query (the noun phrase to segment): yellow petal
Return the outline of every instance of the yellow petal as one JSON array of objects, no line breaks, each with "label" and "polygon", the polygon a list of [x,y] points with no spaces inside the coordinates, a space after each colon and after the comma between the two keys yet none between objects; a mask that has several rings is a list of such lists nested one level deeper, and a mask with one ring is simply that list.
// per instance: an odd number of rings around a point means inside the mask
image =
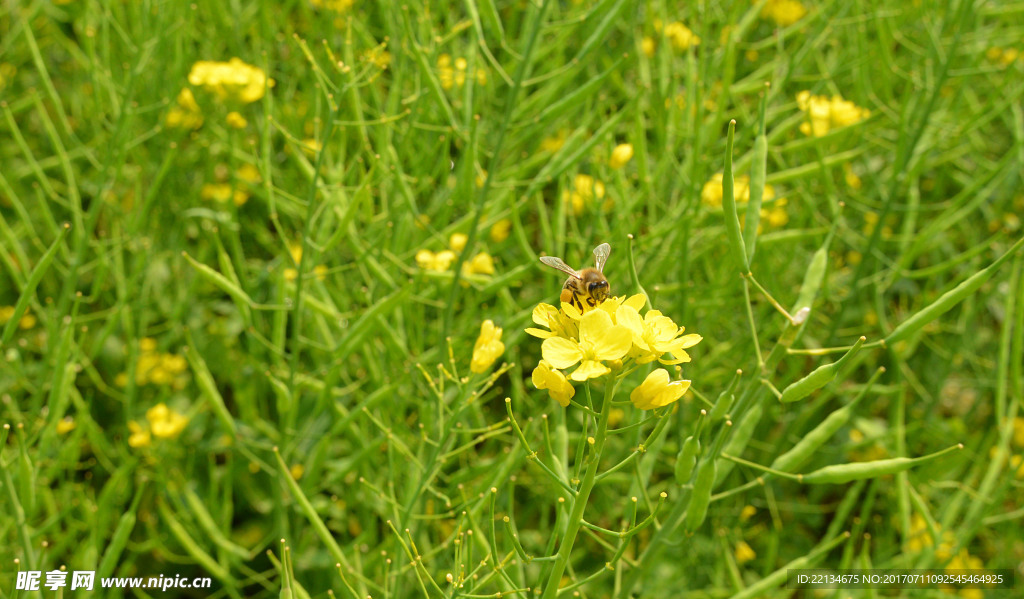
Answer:
[{"label": "yellow petal", "polygon": [[533,327],[525,329],[525,332],[530,335],[538,338],[545,339],[555,336],[555,333],[546,330],[534,328]]},{"label": "yellow petal", "polygon": [[583,358],[583,354],[578,344],[570,340],[559,337],[552,337],[545,340],[542,345],[542,354],[545,360],[549,362],[554,368],[562,369],[570,367],[575,364]]},{"label": "yellow petal", "polygon": [[593,378],[600,377],[612,371],[606,366],[597,361],[591,360],[585,360],[570,376],[571,379],[577,381],[584,381]]}]

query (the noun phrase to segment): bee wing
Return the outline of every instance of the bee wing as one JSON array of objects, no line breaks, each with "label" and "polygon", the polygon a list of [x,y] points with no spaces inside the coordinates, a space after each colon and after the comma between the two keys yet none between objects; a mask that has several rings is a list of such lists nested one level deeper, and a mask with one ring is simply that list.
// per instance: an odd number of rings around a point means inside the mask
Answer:
[{"label": "bee wing", "polygon": [[570,267],[560,258],[552,256],[541,256],[540,261],[545,265],[563,272],[580,280],[581,275],[578,271]]},{"label": "bee wing", "polygon": [[603,272],[604,265],[607,261],[611,251],[610,245],[607,243],[602,243],[593,250],[593,253],[595,257],[595,266],[597,270]]}]

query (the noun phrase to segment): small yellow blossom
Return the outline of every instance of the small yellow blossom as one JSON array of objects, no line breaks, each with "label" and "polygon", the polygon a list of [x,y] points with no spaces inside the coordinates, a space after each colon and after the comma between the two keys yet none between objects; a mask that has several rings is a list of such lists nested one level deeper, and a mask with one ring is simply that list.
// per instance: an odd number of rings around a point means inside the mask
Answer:
[{"label": "small yellow blossom", "polygon": [[131,434],[128,440],[128,444],[133,448],[145,447],[150,445],[151,437],[149,431],[145,429],[135,421],[130,421],[128,424]]},{"label": "small yellow blossom", "polygon": [[[761,10],[760,16],[765,19],[769,19],[775,22],[779,27],[785,27],[794,24],[805,16],[807,12],[806,8],[797,0],[768,0]],[[752,0],[752,4],[756,4],[758,0]]]},{"label": "small yellow blossom", "polygon": [[647,410],[659,408],[670,404],[681,398],[689,388],[691,381],[687,380],[671,381],[667,370],[659,368],[648,375],[640,386],[633,390],[630,396],[630,400],[638,409]]},{"label": "small yellow blossom", "polygon": [[150,338],[144,338],[140,343],[140,354],[136,363],[135,378],[136,385],[152,384],[169,386],[175,389],[183,389],[187,383],[188,377],[186,372],[188,368],[187,361],[180,355],[164,353],[157,351],[155,341]]},{"label": "small yellow blossom", "polygon": [[817,137],[825,136],[831,130],[855,124],[869,117],[870,111],[860,107],[838,95],[834,95],[831,99],[820,95],[815,96],[805,89],[797,95],[797,103],[800,110],[807,114],[808,120],[801,124],[800,131],[806,135]]},{"label": "small yellow blossom", "polygon": [[456,258],[456,254],[449,250],[444,250],[435,254],[433,251],[422,249],[417,252],[415,257],[416,261],[421,269],[442,272],[446,271],[450,268],[452,263]]},{"label": "small yellow blossom", "polygon": [[564,129],[560,129],[556,135],[543,138],[541,141],[540,146],[541,151],[553,153],[561,149],[565,142],[568,136],[568,130]]},{"label": "small yellow blossom", "polygon": [[647,58],[651,58],[655,55],[657,47],[657,43],[655,39],[649,36],[644,36],[641,41],[641,50]]},{"label": "small yellow blossom", "polygon": [[457,253],[462,252],[468,240],[468,235],[461,233],[453,233],[449,239],[449,247],[452,251]]},{"label": "small yellow blossom", "polygon": [[232,111],[227,114],[225,119],[227,123],[230,127],[238,129],[244,129],[247,125],[247,121],[240,113],[236,111]]},{"label": "small yellow blossom", "polygon": [[160,403],[146,411],[146,417],[149,422],[152,435],[158,438],[169,439],[175,438],[182,432],[189,421],[187,417],[172,410],[163,403]]},{"label": "small yellow blossom", "polygon": [[255,102],[263,97],[267,88],[274,86],[274,80],[267,77],[262,69],[246,63],[234,56],[228,62],[206,61],[199,61],[194,64],[188,76],[188,80],[191,85],[202,88],[223,100],[230,100],[245,103]]},{"label": "small yellow blossom", "polygon": [[223,183],[208,183],[203,185],[200,191],[200,197],[205,200],[224,203],[230,200],[237,206],[242,206],[249,200],[249,194],[243,190],[227,182]]},{"label": "small yellow blossom", "polygon": [[[439,55],[437,62],[438,70],[438,77],[443,89],[449,90],[455,87],[460,87],[464,86],[467,77],[468,63],[466,59],[461,57],[453,59],[449,54],[445,53]],[[487,73],[485,69],[477,68],[475,74],[478,85],[486,85],[487,81]]]},{"label": "small yellow blossom", "polygon": [[354,0],[311,0],[312,6],[316,8],[340,13],[348,10],[354,4]]},{"label": "small yellow blossom", "polygon": [[754,506],[748,504],[741,510],[740,517],[740,521],[744,522],[748,520],[756,514],[757,510]]},{"label": "small yellow blossom", "polygon": [[695,35],[692,31],[682,23],[677,21],[669,24],[665,26],[664,33],[666,37],[677,51],[686,51],[689,47],[699,45],[701,41],[700,37]]},{"label": "small yellow blossom", "polygon": [[480,252],[474,256],[471,260],[464,262],[462,266],[462,271],[463,275],[493,275],[495,272],[494,264],[492,256],[486,252]]},{"label": "small yellow blossom", "polygon": [[744,541],[740,540],[736,546],[734,555],[738,564],[743,564],[755,558],[756,554],[750,546]]},{"label": "small yellow blossom", "polygon": [[501,340],[503,329],[495,326],[493,320],[487,320],[482,323],[480,334],[474,346],[470,369],[474,373],[480,374],[486,371],[504,352],[505,346]]},{"label": "small yellow blossom", "polygon": [[578,363],[581,365],[569,376],[576,381],[583,381],[608,374],[612,370],[601,362],[622,359],[632,347],[632,333],[625,326],[613,324],[611,317],[604,310],[592,310],[581,317],[579,327],[579,341],[558,337],[550,337],[542,343],[542,356],[556,369],[566,369]]},{"label": "small yellow blossom", "polygon": [[[631,355],[641,364],[650,362],[657,359],[666,365],[690,362],[690,357],[685,350],[699,343],[703,338],[697,334],[680,336],[685,329],[657,310],[649,310],[642,319],[637,310],[629,305],[621,305],[616,312],[616,322],[628,328],[632,335],[633,351]],[[675,358],[669,361],[660,358],[668,352]]]},{"label": "small yellow blossom", "polygon": [[908,551],[914,552],[918,552],[926,548],[934,547],[934,540],[931,535],[925,519],[919,513],[914,513],[911,519],[911,523],[908,537],[905,544]]},{"label": "small yellow blossom", "polygon": [[[722,206],[724,174],[718,173],[702,186],[701,199],[704,204],[716,208]],[[734,199],[737,204],[747,203],[750,199],[750,178],[746,175],[739,175],[734,177]],[[770,185],[765,185],[762,196],[762,202],[772,202],[776,196],[774,187]]]},{"label": "small yellow blossom", "polygon": [[550,330],[531,328],[524,329],[526,333],[542,339],[558,336],[568,338],[575,338],[578,333],[578,323],[564,312],[553,306],[545,303],[540,303],[534,309],[532,315],[533,322]]},{"label": "small yellow blossom", "polygon": [[633,145],[626,143],[617,145],[613,150],[609,162],[609,166],[613,169],[618,169],[623,167],[632,159],[634,152]]},{"label": "small yellow blossom", "polygon": [[562,198],[564,202],[568,202],[576,215],[582,214],[594,200],[600,200],[604,198],[605,194],[605,187],[604,183],[589,175],[583,174],[577,174],[574,179],[573,184],[573,189],[563,191]]},{"label": "small yellow blossom", "polygon": [[301,479],[303,475],[305,470],[303,464],[294,464],[289,470],[291,477],[296,481]]},{"label": "small yellow blossom", "polygon": [[500,243],[504,241],[509,237],[512,226],[512,221],[506,218],[498,221],[491,227],[489,234],[491,241],[495,243]]},{"label": "small yellow blossom", "polygon": [[392,58],[391,53],[385,50],[386,44],[380,44],[380,45],[370,49],[363,54],[362,59],[385,71],[390,65]]},{"label": "small yellow blossom", "polygon": [[260,183],[262,180],[259,169],[253,165],[249,164],[244,164],[238,168],[237,173],[238,179],[251,184]]},{"label": "small yellow blossom", "polygon": [[76,424],[74,420],[71,416],[66,416],[56,423],[56,430],[58,434],[65,434],[75,429],[76,428]]},{"label": "small yellow blossom", "polygon": [[536,388],[541,390],[546,389],[549,391],[549,395],[563,407],[567,407],[575,393],[575,389],[565,376],[559,371],[555,369],[546,360],[541,360],[532,373],[532,380]]},{"label": "small yellow blossom", "polygon": [[197,104],[191,89],[185,86],[179,93],[176,99],[176,105],[171,108],[165,118],[165,124],[169,127],[187,129],[197,129],[203,124],[203,118],[201,110]]}]

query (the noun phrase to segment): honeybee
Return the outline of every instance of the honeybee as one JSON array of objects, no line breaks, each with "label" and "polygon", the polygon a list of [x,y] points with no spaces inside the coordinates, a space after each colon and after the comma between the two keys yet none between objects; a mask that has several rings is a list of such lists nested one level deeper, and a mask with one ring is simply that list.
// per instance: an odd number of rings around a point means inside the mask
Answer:
[{"label": "honeybee", "polygon": [[569,275],[564,284],[560,297],[560,301],[569,303],[582,311],[584,302],[592,308],[603,302],[608,297],[610,290],[610,285],[603,273],[604,266],[610,254],[611,249],[609,243],[602,243],[593,250],[595,258],[595,267],[582,269],[578,271],[568,266],[561,258],[550,256],[540,257],[540,261],[546,265]]}]

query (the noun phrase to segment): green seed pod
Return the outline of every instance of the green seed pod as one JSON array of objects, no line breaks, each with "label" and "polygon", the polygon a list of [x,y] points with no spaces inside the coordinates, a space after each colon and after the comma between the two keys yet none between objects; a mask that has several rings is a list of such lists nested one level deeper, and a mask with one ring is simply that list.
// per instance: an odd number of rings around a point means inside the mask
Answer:
[{"label": "green seed pod", "polygon": [[698,471],[685,518],[685,530],[692,532],[699,528],[705,519],[713,486],[717,472],[717,459],[708,459],[703,463]]},{"label": "green seed pod", "polygon": [[[728,441],[722,450],[722,453],[732,456],[738,457],[742,454],[763,414],[763,406],[759,403],[755,403],[743,417],[739,424],[735,426]],[[724,461],[719,468],[714,484],[716,488],[728,475],[734,466],[734,461]]]},{"label": "green seed pod", "polygon": [[866,396],[873,384],[885,369],[880,367],[867,383],[861,393],[849,403],[833,412],[816,427],[805,435],[792,449],[776,458],[770,466],[771,469],[785,472],[789,472],[801,466],[829,439],[843,426],[849,421],[854,409],[861,399]]},{"label": "green seed pod", "polygon": [[711,422],[715,422],[724,418],[732,406],[735,400],[735,394],[729,394],[727,395],[723,394],[718,399],[708,415],[708,417]]},{"label": "green seed pod", "polygon": [[933,460],[954,450],[962,448],[962,444],[958,444],[932,454],[916,458],[902,457],[864,462],[843,464],[827,466],[801,476],[801,482],[808,484],[840,484],[856,480],[879,477],[904,471],[914,466]]},{"label": "green seed pod", "polygon": [[784,403],[789,403],[805,398],[813,392],[823,387],[834,379],[837,373],[859,350],[865,340],[863,335],[846,354],[836,362],[820,366],[804,377],[786,387],[783,391],[780,400]]},{"label": "green seed pod", "polygon": [[766,133],[765,124],[767,90],[760,95],[758,134],[754,142],[751,165],[751,172],[749,186],[749,200],[746,211],[744,235],[744,241],[748,262],[753,260],[756,246],[756,241],[766,176],[766,165],[768,149],[768,141]]},{"label": "green seed pod", "polygon": [[696,464],[696,459],[700,449],[700,444],[699,440],[696,436],[690,435],[684,442],[678,454],[674,472],[676,481],[680,485],[687,483]]},{"label": "green seed pod", "polygon": [[909,318],[894,329],[885,339],[886,345],[891,344],[906,338],[926,324],[937,318],[973,293],[986,281],[990,278],[1001,265],[1016,253],[1024,243],[1024,238],[1020,238],[1008,251],[986,268],[968,278],[954,288],[945,293],[932,303]]},{"label": "green seed pod", "polygon": [[734,193],[734,184],[732,160],[734,137],[736,121],[732,119],[729,124],[727,140],[727,147],[722,184],[723,192],[722,205],[728,242],[734,259],[741,274],[749,273],[749,266],[741,235]]},{"label": "green seed pod", "polygon": [[804,308],[811,308],[824,279],[827,267],[827,249],[823,247],[816,251],[807,270],[799,292],[798,298],[794,306],[794,312]]}]

